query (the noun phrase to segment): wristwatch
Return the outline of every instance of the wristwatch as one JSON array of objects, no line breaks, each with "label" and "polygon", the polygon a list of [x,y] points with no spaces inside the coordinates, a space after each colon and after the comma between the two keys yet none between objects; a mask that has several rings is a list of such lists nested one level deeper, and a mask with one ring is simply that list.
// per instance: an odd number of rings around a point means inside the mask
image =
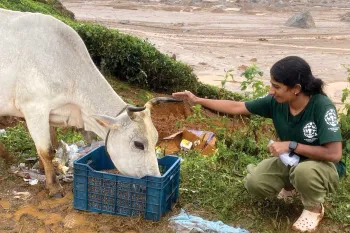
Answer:
[{"label": "wristwatch", "polygon": [[289,146],[289,152],[295,152],[293,151],[297,148],[298,144],[298,143],[294,141],[290,141]]}]

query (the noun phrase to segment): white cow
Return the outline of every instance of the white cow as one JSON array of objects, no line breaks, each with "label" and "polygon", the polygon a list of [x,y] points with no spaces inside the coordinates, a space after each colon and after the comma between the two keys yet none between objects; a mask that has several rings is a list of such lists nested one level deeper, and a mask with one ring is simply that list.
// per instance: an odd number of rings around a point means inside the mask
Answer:
[{"label": "white cow", "polygon": [[176,100],[167,98],[154,99],[141,108],[129,106],[117,95],[93,63],[83,42],[77,33],[71,28],[62,22],[50,16],[34,13],[24,13],[0,9],[0,116],[11,116],[24,117],[40,158],[43,164],[46,176],[46,187],[50,190],[50,195],[54,195],[62,191],[61,187],[57,181],[52,163],[53,156],[50,135],[50,125],[59,126],[73,126],[94,132],[104,140],[110,129],[107,148],[113,162],[120,172],[127,175],[139,177],[146,175],[160,176],[154,148],[158,138],[158,134],[151,120],[150,109],[153,103]]}]

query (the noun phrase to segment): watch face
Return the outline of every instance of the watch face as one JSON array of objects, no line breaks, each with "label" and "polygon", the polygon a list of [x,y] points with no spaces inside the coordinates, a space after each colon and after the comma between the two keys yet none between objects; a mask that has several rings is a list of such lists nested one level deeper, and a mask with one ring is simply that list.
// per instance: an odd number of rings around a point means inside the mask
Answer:
[{"label": "watch face", "polygon": [[293,141],[291,141],[289,145],[289,149],[292,150],[294,150],[296,148],[297,144],[297,142]]}]

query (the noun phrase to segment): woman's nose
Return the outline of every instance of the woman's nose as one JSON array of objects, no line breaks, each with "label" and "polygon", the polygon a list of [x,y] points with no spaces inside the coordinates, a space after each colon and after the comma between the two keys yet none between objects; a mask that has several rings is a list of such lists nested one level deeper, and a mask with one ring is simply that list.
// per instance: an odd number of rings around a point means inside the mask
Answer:
[{"label": "woman's nose", "polygon": [[270,88],[268,92],[269,95],[274,95],[275,94],[275,90],[272,88]]}]

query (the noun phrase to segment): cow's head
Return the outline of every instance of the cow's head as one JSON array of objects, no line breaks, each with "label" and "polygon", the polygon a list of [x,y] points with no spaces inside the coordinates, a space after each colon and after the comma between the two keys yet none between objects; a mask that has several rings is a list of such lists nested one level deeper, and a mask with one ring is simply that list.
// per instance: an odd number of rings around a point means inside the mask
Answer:
[{"label": "cow's head", "polygon": [[150,100],[142,107],[127,106],[117,117],[113,117],[102,115],[95,115],[94,117],[100,125],[109,129],[109,134],[107,138],[107,150],[115,166],[122,174],[135,177],[142,177],[146,175],[160,176],[160,172],[158,167],[157,158],[155,152],[155,146],[158,140],[158,133],[152,122],[150,110],[153,105],[164,102],[180,102],[180,101],[172,98],[164,97],[159,97]]}]

